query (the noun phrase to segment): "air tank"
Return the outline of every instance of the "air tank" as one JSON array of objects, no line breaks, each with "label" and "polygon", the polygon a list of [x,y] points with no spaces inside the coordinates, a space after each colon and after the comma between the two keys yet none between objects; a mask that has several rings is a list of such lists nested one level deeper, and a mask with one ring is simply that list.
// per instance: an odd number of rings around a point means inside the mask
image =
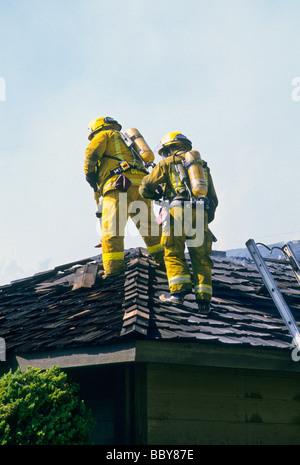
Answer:
[{"label": "air tank", "polygon": [[207,196],[208,188],[204,171],[201,161],[201,157],[199,152],[195,150],[192,150],[185,153],[185,166],[188,172],[192,193],[195,198],[197,198],[200,196]]},{"label": "air tank", "polygon": [[142,158],[143,159],[145,163],[150,163],[154,161],[154,154],[139,131],[135,128],[129,128],[125,133],[126,136],[133,141],[133,146],[134,148]]}]

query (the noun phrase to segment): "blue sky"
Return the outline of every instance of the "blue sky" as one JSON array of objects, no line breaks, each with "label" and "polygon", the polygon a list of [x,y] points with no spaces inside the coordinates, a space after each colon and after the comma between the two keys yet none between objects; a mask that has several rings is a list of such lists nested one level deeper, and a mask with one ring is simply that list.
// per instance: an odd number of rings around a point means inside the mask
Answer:
[{"label": "blue sky", "polygon": [[[83,175],[84,152],[87,145],[88,123],[97,116],[114,116],[124,128],[138,127],[153,150],[157,149],[160,140],[167,132],[180,131],[190,138],[210,166],[220,202],[215,221],[210,227],[219,240],[215,246],[219,251],[243,247],[250,237],[265,243],[300,239],[299,195],[300,100],[291,97],[300,95],[292,84],[293,79],[300,76],[300,2],[296,0],[119,0],[111,2],[100,0],[0,0],[0,84],[5,82],[5,101],[0,97],[0,173],[1,231],[0,284],[79,259],[95,255],[99,252],[94,246],[99,239],[93,194]],[[125,244],[127,248],[144,244],[130,227]]]}]

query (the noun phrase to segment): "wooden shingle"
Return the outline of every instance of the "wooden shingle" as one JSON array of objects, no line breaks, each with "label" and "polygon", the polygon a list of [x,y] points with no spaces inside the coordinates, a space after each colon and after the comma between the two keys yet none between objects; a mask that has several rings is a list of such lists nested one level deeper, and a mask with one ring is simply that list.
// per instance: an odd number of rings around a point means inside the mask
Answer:
[{"label": "wooden shingle", "polygon": [[[224,257],[214,257],[212,311],[208,316],[198,314],[194,294],[189,294],[182,305],[165,305],[158,299],[161,292],[168,291],[168,284],[166,274],[158,269],[146,250],[138,248],[125,251],[126,269],[125,274],[103,279],[102,255],[57,267],[52,270],[0,287],[0,337],[5,339],[7,351],[22,353],[54,350],[60,348],[66,349],[84,346],[94,346],[134,339],[187,341],[202,344],[216,344],[280,349],[291,348],[291,338],[271,298],[265,290],[259,275],[253,263],[249,260],[241,261]],[[300,289],[292,280],[292,276],[275,265],[271,265],[278,279],[284,277],[284,284],[291,289]],[[287,295],[286,298],[297,322],[300,322],[300,296]]]}]

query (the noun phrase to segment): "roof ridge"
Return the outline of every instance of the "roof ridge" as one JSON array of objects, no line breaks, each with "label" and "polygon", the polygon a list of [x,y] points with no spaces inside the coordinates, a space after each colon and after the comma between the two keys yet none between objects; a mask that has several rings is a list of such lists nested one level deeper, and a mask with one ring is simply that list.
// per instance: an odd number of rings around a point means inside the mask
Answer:
[{"label": "roof ridge", "polygon": [[[120,334],[123,337],[133,336],[131,335],[146,337],[148,333],[150,316],[149,307],[149,293],[147,292],[149,288],[149,259],[143,255],[142,257],[139,251],[139,255],[131,260],[130,264],[127,264],[127,268],[125,272],[124,293],[124,300],[122,306],[124,313],[123,318],[123,322]],[[140,283],[147,284],[142,286],[139,285]]]}]

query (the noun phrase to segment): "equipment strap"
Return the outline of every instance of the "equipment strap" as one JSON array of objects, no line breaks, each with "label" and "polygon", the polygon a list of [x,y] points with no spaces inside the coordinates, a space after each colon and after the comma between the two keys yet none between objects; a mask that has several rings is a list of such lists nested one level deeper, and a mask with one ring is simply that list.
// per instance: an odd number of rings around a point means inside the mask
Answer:
[{"label": "equipment strap", "polygon": [[[182,183],[184,184],[189,196],[189,199],[192,200],[194,199],[188,180],[189,178],[186,170],[184,164],[184,158],[180,163],[176,163],[175,160],[175,155],[177,154],[174,154],[173,159],[175,166],[175,168],[177,172]],[[180,170],[179,165],[182,167],[182,171]],[[176,156],[181,156],[179,157],[183,158],[182,156],[178,155]]]},{"label": "equipment strap", "polygon": [[105,154],[103,156],[104,158],[108,158],[113,159],[118,161],[122,160],[120,158]]},{"label": "equipment strap", "polygon": [[[143,167],[145,169],[146,169],[146,165],[145,162],[138,152],[135,150],[133,146],[134,138],[130,138],[125,135],[126,134],[120,133],[123,143],[129,148],[135,161],[138,165],[139,162]],[[148,170],[147,173],[148,175]]]},{"label": "equipment strap", "polygon": [[110,171],[110,172],[112,175],[116,174],[120,174],[129,169],[133,168],[143,172],[148,175],[148,171],[143,167],[142,169],[140,166],[130,164],[127,160],[121,159],[110,155],[104,154],[103,157],[113,159],[119,161],[119,166],[115,169]]}]

